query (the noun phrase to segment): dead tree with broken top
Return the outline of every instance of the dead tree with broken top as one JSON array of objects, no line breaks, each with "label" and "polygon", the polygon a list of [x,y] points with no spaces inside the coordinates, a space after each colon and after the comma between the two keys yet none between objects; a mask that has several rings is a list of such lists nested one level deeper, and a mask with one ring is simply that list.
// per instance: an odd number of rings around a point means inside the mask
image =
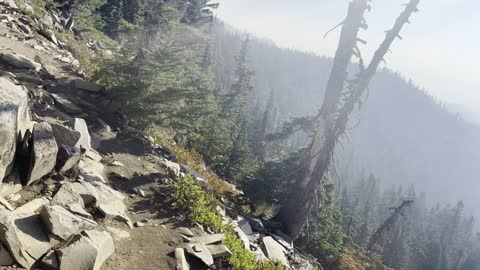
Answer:
[{"label": "dead tree with broken top", "polygon": [[370,239],[366,249],[369,251],[373,251],[373,250],[376,246],[377,245],[381,245],[382,240],[383,242],[383,237],[386,233],[392,229],[399,217],[404,215],[404,210],[411,205],[414,201],[412,200],[404,200],[401,204],[400,206],[391,208],[389,209],[394,211],[393,212],[375,232]]},{"label": "dead tree with broken top", "polygon": [[[282,205],[275,219],[283,223],[285,231],[294,239],[298,238],[306,221],[307,216],[317,197],[322,184],[322,180],[332,160],[336,142],[345,132],[350,115],[360,100],[394,40],[400,37],[399,33],[405,24],[409,22],[411,14],[418,11],[417,6],[421,0],[411,0],[397,19],[392,29],[386,33],[386,37],[375,53],[370,63],[366,67],[357,46],[357,42],[365,42],[357,37],[360,29],[367,29],[368,27],[364,18],[365,13],[370,9],[369,0],[352,0],[349,4],[347,17],[341,24],[342,28],[338,48],[335,55],[332,71],[326,87],[324,101],[317,117],[313,138],[307,154],[304,173],[290,188],[288,196]],[[359,60],[360,71],[353,80],[348,80],[348,68],[355,55]]]}]

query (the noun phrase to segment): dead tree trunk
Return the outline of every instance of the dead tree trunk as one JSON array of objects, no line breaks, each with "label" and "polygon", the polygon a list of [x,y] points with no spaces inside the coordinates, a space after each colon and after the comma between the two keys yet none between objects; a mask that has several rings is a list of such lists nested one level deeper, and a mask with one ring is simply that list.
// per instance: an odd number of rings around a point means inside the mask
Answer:
[{"label": "dead tree trunk", "polygon": [[400,206],[392,208],[394,211],[385,221],[375,232],[372,236],[367,246],[367,251],[372,251],[376,245],[381,244],[384,234],[390,230],[395,224],[397,220],[400,215],[403,216],[404,214],[403,212],[405,208],[409,207],[413,202],[413,200],[404,200]]},{"label": "dead tree trunk", "polygon": [[[364,18],[364,14],[369,8],[368,0],[354,0],[350,2],[347,18],[342,24],[342,31],[331,74],[326,88],[324,101],[318,116],[315,133],[309,151],[303,176],[292,186],[288,198],[284,201],[276,218],[284,224],[284,229],[293,239],[297,239],[300,234],[308,213],[314,202],[323,178],[331,162],[336,142],[343,133],[348,122],[348,118],[371,80],[384,56],[395,38],[399,36],[399,32],[412,13],[417,11],[417,6],[420,0],[411,0],[404,12],[400,15],[391,31],[387,32],[386,38],[377,51],[368,67],[360,72],[355,80],[350,83],[345,93],[344,86],[348,76],[347,70],[353,55],[357,55],[360,59],[361,68],[363,64],[357,46],[359,28],[367,28]],[[348,98],[342,100],[343,95]]]}]

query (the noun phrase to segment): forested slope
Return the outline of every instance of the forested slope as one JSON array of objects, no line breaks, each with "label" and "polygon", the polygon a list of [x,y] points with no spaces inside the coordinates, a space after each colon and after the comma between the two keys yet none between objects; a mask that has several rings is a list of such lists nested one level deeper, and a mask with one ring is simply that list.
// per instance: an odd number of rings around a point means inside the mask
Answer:
[{"label": "forested slope", "polygon": [[[362,171],[375,174],[386,186],[415,185],[418,190],[427,192],[431,203],[464,201],[468,210],[474,212],[474,206],[478,203],[476,192],[479,186],[480,172],[476,168],[480,159],[480,128],[461,119],[458,115],[450,113],[441,102],[428,95],[423,89],[399,75],[387,69],[383,69],[376,76],[370,86],[369,94],[361,108],[351,120],[351,129],[348,133],[351,143],[345,137],[342,141],[343,147],[337,147],[337,165],[343,180],[348,182],[358,180]],[[267,102],[270,92],[274,90],[276,117],[274,121],[277,128],[291,117],[315,115],[323,102],[324,89],[331,67],[331,60],[325,57],[276,47],[272,42],[258,39],[251,39],[249,58],[252,68],[255,72],[255,103],[264,107]],[[245,35],[219,23],[216,27],[217,35],[217,42],[230,49],[238,45]],[[223,50],[218,62],[232,61],[233,57]],[[302,146],[304,136],[299,136],[291,141],[297,147]],[[220,66],[220,70],[225,70],[224,66]]]}]

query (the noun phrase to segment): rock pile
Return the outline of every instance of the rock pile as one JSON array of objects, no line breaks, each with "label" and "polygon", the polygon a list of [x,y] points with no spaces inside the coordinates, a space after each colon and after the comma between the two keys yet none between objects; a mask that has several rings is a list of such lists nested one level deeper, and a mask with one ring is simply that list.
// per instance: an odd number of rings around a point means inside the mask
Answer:
[{"label": "rock pile", "polygon": [[85,121],[80,118],[73,118],[69,121],[63,122],[53,119],[47,122],[39,118],[31,120],[28,105],[28,96],[25,88],[17,85],[8,79],[0,78],[0,160],[0,195],[10,198],[21,189],[20,183],[26,186],[43,186],[54,181],[51,193],[39,194],[37,198],[15,208],[7,200],[0,196],[0,266],[8,266],[16,264],[27,269],[42,267],[42,269],[89,270],[99,269],[105,261],[114,251],[113,237],[107,232],[101,230],[97,219],[115,219],[133,226],[125,212],[124,195],[107,185],[103,175],[102,157],[92,148],[89,130]]}]

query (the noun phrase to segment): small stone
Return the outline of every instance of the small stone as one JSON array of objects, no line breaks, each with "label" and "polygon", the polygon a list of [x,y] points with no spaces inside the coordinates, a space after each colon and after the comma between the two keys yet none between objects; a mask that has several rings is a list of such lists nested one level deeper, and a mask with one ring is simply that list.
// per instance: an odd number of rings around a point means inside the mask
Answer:
[{"label": "small stone", "polygon": [[194,236],[193,232],[189,229],[185,227],[179,227],[178,229],[179,233],[188,237],[192,237]]},{"label": "small stone", "polygon": [[146,225],[142,222],[138,221],[139,222],[135,222],[134,225],[136,227],[143,227]]}]

